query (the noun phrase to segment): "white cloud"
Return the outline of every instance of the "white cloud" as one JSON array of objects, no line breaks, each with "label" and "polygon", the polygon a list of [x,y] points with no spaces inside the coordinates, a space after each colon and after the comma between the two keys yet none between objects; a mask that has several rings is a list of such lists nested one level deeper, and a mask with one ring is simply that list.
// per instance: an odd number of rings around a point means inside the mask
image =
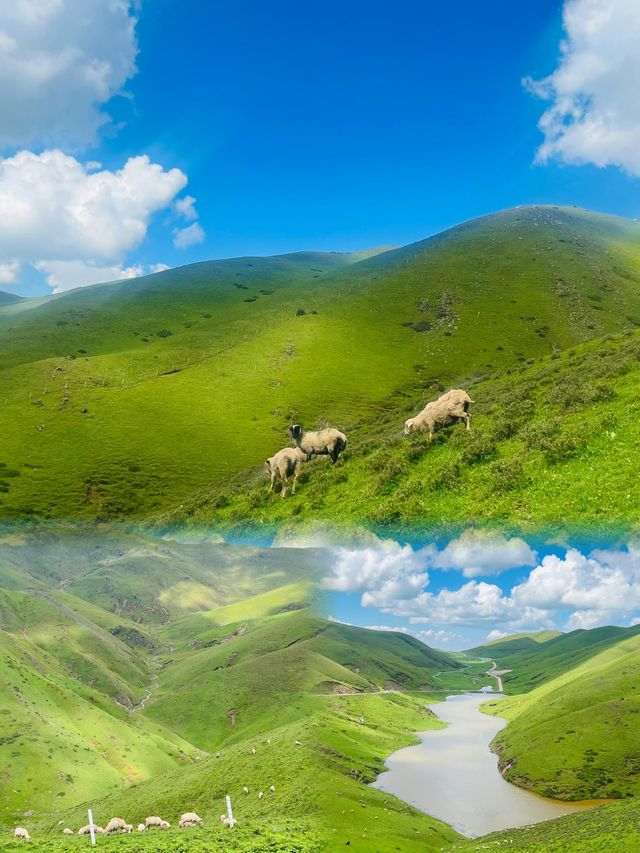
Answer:
[{"label": "white cloud", "polygon": [[205,237],[205,232],[199,223],[195,222],[186,227],[173,229],[173,243],[176,248],[181,249],[188,248],[204,241]]},{"label": "white cloud", "polygon": [[198,218],[198,214],[195,208],[196,199],[192,195],[188,195],[176,200],[173,206],[176,213],[187,221],[193,221]]},{"label": "white cloud", "polygon": [[487,634],[486,639],[489,642],[497,640],[502,639],[508,635],[508,633],[504,631],[498,629],[494,629]]},{"label": "white cloud", "polygon": [[101,266],[82,261],[41,261],[34,264],[37,269],[45,274],[47,283],[56,293],[79,287],[105,282],[134,278],[144,274],[144,267],[137,265],[128,267],[114,266]]},{"label": "white cloud", "polygon": [[525,84],[535,94],[552,102],[541,118],[539,126],[545,136],[538,153],[538,160],[544,162],[552,158],[573,164],[591,163],[601,167],[612,165],[618,166],[635,175],[640,175],[640,19],[640,0],[566,0],[564,7],[564,23],[566,38],[561,45],[561,55],[558,66],[550,76],[540,81],[525,80]]},{"label": "white cloud", "polygon": [[111,120],[102,108],[136,72],[136,21],[128,0],[8,0],[0,6],[0,146],[17,146],[33,144],[62,144],[74,146],[92,142],[99,128]]},{"label": "white cloud", "polygon": [[497,532],[470,529],[466,531],[457,539],[452,541],[432,559],[431,565],[435,568],[460,570],[466,578],[498,574],[512,568],[536,565],[537,555],[524,540],[516,537],[510,539]]},{"label": "white cloud", "polygon": [[382,541],[374,547],[356,549],[342,548],[337,549],[332,574],[323,581],[326,589],[347,592],[362,592],[362,606],[385,606],[391,602],[413,597],[428,584],[429,579],[425,567],[425,560],[422,552],[416,552],[408,545],[402,546],[394,541]]},{"label": "white cloud", "polygon": [[[640,555],[626,552],[604,551],[595,552],[588,557],[573,548],[567,552],[564,558],[553,555],[546,556],[538,567],[532,571],[527,580],[513,589],[510,594],[515,604],[550,610],[562,610],[587,611],[600,614],[595,621],[605,619],[612,614],[625,614],[640,607]],[[574,618],[583,621],[587,618],[583,615]]]},{"label": "white cloud", "polygon": [[365,629],[386,632],[396,632],[405,634],[416,638],[427,644],[435,642],[443,644],[448,644],[463,638],[459,635],[443,630],[434,630],[430,629],[419,631],[413,630],[405,626],[395,627],[383,625],[367,625]]},{"label": "white cloud", "polygon": [[0,284],[11,284],[16,282],[20,271],[20,266],[19,262],[15,260],[0,263]]},{"label": "white cloud", "polygon": [[54,150],[37,155],[25,150],[0,161],[0,263],[30,263],[45,273],[56,289],[65,289],[78,283],[89,284],[99,280],[128,277],[139,268],[123,266],[122,259],[145,238],[149,223],[154,213],[169,206],[188,180],[179,169],[165,170],[146,156],[130,158],[119,171],[91,170],[75,158]]}]

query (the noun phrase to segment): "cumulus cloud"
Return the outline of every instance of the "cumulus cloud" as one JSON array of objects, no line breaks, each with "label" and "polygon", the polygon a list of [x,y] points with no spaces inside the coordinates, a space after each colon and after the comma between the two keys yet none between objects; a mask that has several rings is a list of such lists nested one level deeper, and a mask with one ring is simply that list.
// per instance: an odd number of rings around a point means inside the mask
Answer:
[{"label": "cumulus cloud", "polygon": [[44,145],[61,144],[75,146],[93,142],[98,130],[111,120],[103,106],[116,95],[136,72],[136,20],[129,0],[14,0],[0,5],[0,146]]},{"label": "cumulus cloud", "polygon": [[99,170],[57,150],[36,154],[24,150],[0,161],[0,263],[17,273],[16,264],[29,263],[45,273],[50,284],[57,289],[139,274],[140,267],[123,265],[123,258],[144,239],[153,214],[171,205],[175,197],[185,186],[188,178],[178,169],[165,170],[146,156],[132,157],[118,171]]},{"label": "cumulus cloud", "polygon": [[455,569],[461,571],[466,578],[498,574],[511,568],[536,565],[537,555],[524,540],[516,537],[508,538],[497,532],[470,529],[466,531],[457,539],[452,541],[434,557],[431,563],[433,567],[443,569]]},{"label": "cumulus cloud", "polygon": [[424,630],[413,630],[405,626],[395,627],[383,625],[369,625],[364,626],[369,630],[388,632],[397,632],[416,637],[426,644],[436,642],[440,644],[446,645],[463,638],[459,635],[443,630],[434,630],[430,629]]},{"label": "cumulus cloud", "polygon": [[176,248],[181,249],[188,248],[204,241],[205,237],[205,232],[199,223],[195,222],[186,227],[173,229],[173,243]]},{"label": "cumulus cloud", "polygon": [[20,266],[19,262],[15,260],[4,262],[5,263],[0,262],[0,284],[12,284],[16,282],[18,277]]},{"label": "cumulus cloud", "polygon": [[498,629],[494,629],[487,634],[486,639],[489,642],[502,639],[507,636],[508,636],[508,632],[502,631]]},{"label": "cumulus cloud", "polygon": [[616,165],[635,175],[640,175],[640,53],[640,0],[566,0],[564,7],[564,25],[566,37],[562,44],[558,67],[551,75],[541,81],[525,80],[527,86],[535,95],[552,102],[538,123],[545,140],[538,151],[538,160],[542,162],[555,158],[570,164],[590,163],[600,167]]},{"label": "cumulus cloud", "polygon": [[363,606],[385,606],[390,603],[413,597],[428,584],[429,580],[423,553],[414,551],[409,545],[402,546],[395,541],[381,541],[377,546],[359,549],[341,548],[337,549],[331,575],[324,580],[324,588],[345,592],[363,592],[361,600]]},{"label": "cumulus cloud", "polygon": [[173,206],[177,214],[187,221],[193,221],[197,219],[198,214],[195,208],[196,199],[192,196],[187,194],[187,195],[175,201]]}]

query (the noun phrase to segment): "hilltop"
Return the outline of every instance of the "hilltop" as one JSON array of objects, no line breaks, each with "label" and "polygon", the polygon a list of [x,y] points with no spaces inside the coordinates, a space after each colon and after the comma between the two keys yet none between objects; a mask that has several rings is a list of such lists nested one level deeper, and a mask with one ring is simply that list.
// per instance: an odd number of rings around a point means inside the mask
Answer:
[{"label": "hilltop", "polygon": [[[187,513],[216,519],[228,498],[228,480],[258,464],[287,442],[286,427],[294,419],[310,427],[329,421],[367,442],[383,441],[404,422],[406,411],[448,385],[477,385],[481,378],[505,373],[640,324],[640,224],[578,209],[539,206],[511,210],[478,219],[416,244],[370,256],[315,253],[209,262],[123,283],[114,283],[0,306],[0,381],[3,391],[0,424],[4,438],[0,466],[0,511],[5,518],[114,518]],[[202,513],[194,501],[213,492],[217,497]],[[513,501],[497,500],[498,509],[513,518]],[[407,517],[429,518],[424,506],[408,510]],[[315,498],[317,515],[329,515],[329,505]]]}]

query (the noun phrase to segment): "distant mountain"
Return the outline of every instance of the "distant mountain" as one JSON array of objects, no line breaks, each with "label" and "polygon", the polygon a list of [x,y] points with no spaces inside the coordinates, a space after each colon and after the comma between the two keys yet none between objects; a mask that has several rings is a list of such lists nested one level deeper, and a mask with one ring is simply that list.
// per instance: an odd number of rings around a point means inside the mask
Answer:
[{"label": "distant mountain", "polygon": [[505,690],[509,693],[518,693],[529,690],[570,670],[592,657],[628,638],[640,635],[640,625],[628,628],[607,626],[588,630],[580,629],[565,634],[561,634],[541,644],[528,646],[515,647],[508,643],[494,647],[491,654],[501,668],[508,668],[513,671],[504,676]]},{"label": "distant mountain", "polygon": [[467,650],[464,654],[481,656],[486,655],[501,659],[506,655],[537,648],[541,644],[545,643],[560,636],[562,632],[549,630],[545,631],[529,632],[510,634]]},{"label": "distant mountain", "polygon": [[0,306],[12,304],[23,301],[24,297],[19,296],[15,294],[0,291]]},{"label": "distant mountain", "polygon": [[[0,413],[3,446],[0,455],[0,514],[6,517],[123,518],[176,513],[197,494],[216,492],[216,504],[205,507],[206,520],[222,511],[238,486],[233,479],[287,443],[286,427],[294,419],[310,427],[329,421],[351,433],[366,425],[370,442],[379,437],[385,416],[398,434],[407,413],[442,388],[512,371],[538,359],[640,325],[640,223],[576,209],[538,206],[514,209],[478,219],[421,242],[370,256],[314,253],[208,262],[129,281],[97,286],[0,307],[0,383],[4,392]],[[404,514],[402,504],[386,514]]]}]

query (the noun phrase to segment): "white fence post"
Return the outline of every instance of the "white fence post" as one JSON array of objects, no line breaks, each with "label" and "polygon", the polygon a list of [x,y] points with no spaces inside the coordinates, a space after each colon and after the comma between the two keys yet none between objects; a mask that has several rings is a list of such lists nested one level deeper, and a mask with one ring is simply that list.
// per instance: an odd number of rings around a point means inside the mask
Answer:
[{"label": "white fence post", "polygon": [[93,818],[92,809],[89,809],[88,812],[89,827],[91,840],[91,845],[95,845],[96,841],[95,834],[95,830]]},{"label": "white fence post", "polygon": [[236,822],[233,816],[231,801],[230,795],[226,795],[226,802],[227,810],[229,821],[229,827],[232,829]]}]

